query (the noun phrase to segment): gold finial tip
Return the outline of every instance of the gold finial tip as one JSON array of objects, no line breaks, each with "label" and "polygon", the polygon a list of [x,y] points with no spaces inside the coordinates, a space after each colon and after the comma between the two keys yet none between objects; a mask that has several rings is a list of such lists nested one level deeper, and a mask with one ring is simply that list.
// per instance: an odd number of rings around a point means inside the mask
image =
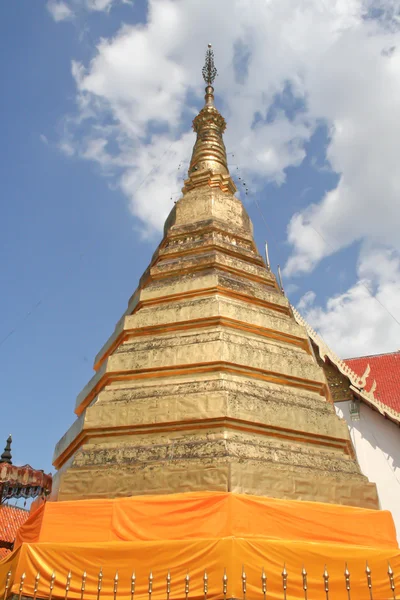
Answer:
[{"label": "gold finial tip", "polygon": [[210,43],[208,43],[208,48],[211,48],[212,46],[212,44]]},{"label": "gold finial tip", "polygon": [[217,70],[214,63],[214,53],[212,49],[212,45],[208,43],[208,47],[206,52],[205,61],[202,71],[203,78],[207,86],[212,86],[213,83],[217,74]]}]

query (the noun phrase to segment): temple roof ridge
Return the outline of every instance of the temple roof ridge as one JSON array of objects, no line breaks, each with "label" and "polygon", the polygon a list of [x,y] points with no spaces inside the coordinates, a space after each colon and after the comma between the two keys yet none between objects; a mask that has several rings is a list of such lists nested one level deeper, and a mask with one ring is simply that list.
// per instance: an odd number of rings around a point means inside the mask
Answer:
[{"label": "temple roof ridge", "polygon": [[[337,356],[323,339],[311,326],[292,304],[291,306],[296,321],[300,324],[304,326],[310,338],[317,347],[320,356],[322,360],[329,359],[331,363],[335,365],[338,370],[349,379],[351,388],[358,398],[375,409],[383,415],[388,417],[395,422],[400,424],[400,413],[392,407],[384,403],[375,396],[377,385],[375,379],[369,392],[365,389],[367,376],[370,374],[365,372],[361,378],[345,361],[352,359],[342,359]],[[399,352],[392,352],[390,353],[383,353],[380,355],[368,355],[359,358],[369,358],[375,356],[381,356],[387,354],[395,354]]]},{"label": "temple roof ridge", "polygon": [[398,348],[398,350],[387,352],[383,352],[358,356],[354,356],[348,357],[342,360],[348,361],[346,360],[354,360],[368,358],[373,358],[383,356],[400,354],[400,350]]}]

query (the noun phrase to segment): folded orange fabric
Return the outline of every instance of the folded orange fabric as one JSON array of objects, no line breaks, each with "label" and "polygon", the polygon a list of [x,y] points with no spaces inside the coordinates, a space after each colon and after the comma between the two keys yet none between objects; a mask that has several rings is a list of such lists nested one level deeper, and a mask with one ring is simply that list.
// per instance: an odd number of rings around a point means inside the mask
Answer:
[{"label": "folded orange fabric", "polygon": [[326,600],[322,575],[326,564],[329,575],[329,597],[338,600],[348,600],[344,575],[346,560],[350,572],[351,598],[365,600],[369,598],[365,568],[367,559],[371,572],[374,600],[392,598],[387,570],[389,560],[397,581],[400,574],[400,551],[396,549],[375,549],[351,545],[297,541],[229,537],[220,539],[86,543],[25,543],[10,557],[0,564],[0,597],[3,597],[6,574],[11,567],[12,573],[12,591],[18,595],[21,574],[26,573],[22,595],[33,596],[36,573],[40,573],[38,597],[47,598],[52,571],[56,574],[53,598],[64,598],[67,573],[71,570],[72,575],[68,600],[80,600],[82,573],[87,571],[84,600],[96,600],[99,568],[103,569],[101,600],[114,600],[114,576],[118,570],[118,591],[116,599],[130,599],[132,571],[136,573],[135,600],[148,600],[148,581],[150,569],[154,575],[151,600],[166,600],[166,576],[169,569],[171,576],[171,598],[175,600],[185,597],[185,576],[190,573],[189,600],[203,598],[203,575],[206,568],[208,577],[208,600],[223,599],[222,580],[225,568],[228,579],[227,598],[242,598],[242,572],[243,564],[246,574],[247,598],[262,598],[261,575],[264,567],[267,578],[268,600],[283,599],[282,569],[285,563],[287,572],[287,600],[304,600],[302,569],[304,564],[307,571],[308,597],[313,600]]},{"label": "folded orange fabric", "polygon": [[74,543],[79,542],[178,540],[221,538],[233,536],[349,544],[379,548],[397,548],[396,532],[390,512],[355,508],[346,506],[265,498],[227,493],[202,492],[153,496],[142,496],[102,500],[88,500],[65,502],[49,502],[33,514],[19,532],[16,547],[24,542]]}]

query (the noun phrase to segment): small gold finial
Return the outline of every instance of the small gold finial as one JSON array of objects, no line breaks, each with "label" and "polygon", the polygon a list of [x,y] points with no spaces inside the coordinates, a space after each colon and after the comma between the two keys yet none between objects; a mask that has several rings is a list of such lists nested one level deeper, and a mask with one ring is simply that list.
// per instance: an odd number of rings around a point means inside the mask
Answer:
[{"label": "small gold finial", "polygon": [[71,582],[72,574],[70,569],[67,575],[65,587],[65,593],[64,600],[67,600]]},{"label": "small gold finial", "polygon": [[[303,588],[303,589],[305,593],[306,593],[308,588],[307,581],[307,573],[305,568],[303,564],[302,572]],[[305,595],[306,598],[306,594]]]},{"label": "small gold finial", "polygon": [[189,594],[190,588],[190,576],[188,571],[187,574],[185,578],[185,596],[186,600],[187,600]]},{"label": "small gold finial", "polygon": [[348,595],[349,600],[350,600],[350,587],[351,589],[350,582],[350,571],[349,573],[347,562],[345,564],[345,572],[344,572],[346,588]]},{"label": "small gold finial", "polygon": [[370,599],[373,600],[372,591],[372,585],[371,570],[368,564],[368,560],[366,563],[366,570],[365,570],[367,578],[367,584],[369,589]]},{"label": "small gold finial", "polygon": [[324,581],[324,588],[326,595],[327,600],[328,600],[329,596],[328,597],[329,591],[329,576],[326,565],[324,567],[323,579]]},{"label": "small gold finial", "polygon": [[391,590],[393,594],[393,599],[396,600],[395,586],[394,577],[394,573],[389,562],[388,563],[388,574]]},{"label": "small gold finial", "polygon": [[224,600],[226,600],[227,590],[228,579],[226,571],[226,568],[224,568],[223,583],[223,592]]},{"label": "small gold finial", "polygon": [[6,600],[8,594],[8,590],[10,586],[10,582],[12,574],[12,572],[10,569],[7,573],[4,596],[3,595],[3,600]]},{"label": "small gold finial", "polygon": [[167,600],[169,600],[170,596],[171,586],[171,576],[170,571],[169,569],[167,574],[166,581],[166,592]]},{"label": "small gold finial", "polygon": [[134,599],[135,591],[136,575],[134,570],[131,577],[131,600],[133,600]]},{"label": "small gold finial", "polygon": [[244,566],[243,564],[242,569],[242,586],[243,596],[244,600],[245,600],[246,596],[247,588],[247,577]]},{"label": "small gold finial", "polygon": [[98,575],[97,594],[97,600],[101,599],[100,598],[101,591],[102,587],[102,583],[103,575],[102,567],[101,567]]},{"label": "small gold finial", "polygon": [[263,566],[261,578],[262,586],[262,591],[264,599],[265,600],[266,596],[267,588],[267,577]]},{"label": "small gold finial", "polygon": [[38,589],[40,578],[40,572],[38,571],[36,576],[35,579],[33,595],[33,600],[36,600]]},{"label": "small gold finial", "polygon": [[288,573],[286,569],[286,565],[284,562],[284,565],[282,573],[282,583],[284,595],[284,600],[286,600],[287,596],[287,585]]},{"label": "small gold finial", "polygon": [[19,600],[21,600],[22,593],[26,576],[25,571],[21,576],[19,588],[19,597],[18,595]]},{"label": "small gold finial", "polygon": [[207,599],[208,587],[208,576],[206,570],[204,571],[203,582],[203,588],[204,598],[205,600]]},{"label": "small gold finial", "polygon": [[87,573],[86,570],[85,570],[82,575],[81,588],[81,600],[83,600],[86,584]]},{"label": "small gold finial", "polygon": [[118,588],[118,584],[119,578],[118,571],[117,569],[114,579],[113,592],[114,600],[116,600]]},{"label": "small gold finial", "polygon": [[49,593],[48,600],[52,600],[52,596],[55,582],[56,578],[56,575],[54,571],[53,571],[51,576],[49,588]]}]

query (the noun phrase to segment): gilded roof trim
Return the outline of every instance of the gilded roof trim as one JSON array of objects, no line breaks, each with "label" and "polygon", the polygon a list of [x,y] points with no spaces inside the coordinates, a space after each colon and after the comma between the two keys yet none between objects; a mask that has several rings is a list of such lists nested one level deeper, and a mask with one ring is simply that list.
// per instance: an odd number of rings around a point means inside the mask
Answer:
[{"label": "gilded roof trim", "polygon": [[291,305],[294,317],[298,324],[304,326],[310,338],[318,348],[320,358],[325,362],[327,358],[338,369],[340,373],[348,378],[350,382],[350,388],[359,399],[376,409],[379,413],[400,425],[400,413],[382,402],[374,395],[377,387],[376,381],[374,380],[370,391],[366,391],[365,387],[370,370],[368,365],[362,377],[358,376],[345,361],[339,358],[329,347],[326,343],[293,306]]}]

